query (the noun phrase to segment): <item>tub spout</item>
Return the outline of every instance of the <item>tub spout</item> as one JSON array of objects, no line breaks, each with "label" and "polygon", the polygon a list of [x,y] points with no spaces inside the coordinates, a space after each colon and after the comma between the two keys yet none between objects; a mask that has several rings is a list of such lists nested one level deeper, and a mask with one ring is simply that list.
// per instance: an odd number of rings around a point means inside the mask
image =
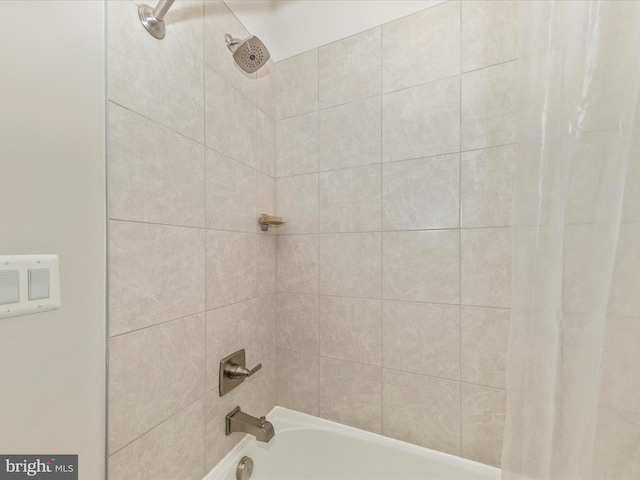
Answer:
[{"label": "tub spout", "polygon": [[265,442],[269,442],[275,434],[275,431],[273,426],[265,417],[257,418],[242,412],[238,405],[236,408],[226,415],[226,434],[229,435],[234,432],[246,433],[254,435],[258,441]]}]

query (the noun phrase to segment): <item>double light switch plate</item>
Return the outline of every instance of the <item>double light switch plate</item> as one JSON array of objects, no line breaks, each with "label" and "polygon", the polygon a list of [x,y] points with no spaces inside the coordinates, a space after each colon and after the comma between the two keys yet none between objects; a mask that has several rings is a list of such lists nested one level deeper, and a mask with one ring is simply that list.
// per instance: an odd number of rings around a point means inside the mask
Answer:
[{"label": "double light switch plate", "polygon": [[59,263],[57,255],[0,255],[0,319],[4,318],[41,312],[56,309],[61,306],[61,301],[59,275]]}]

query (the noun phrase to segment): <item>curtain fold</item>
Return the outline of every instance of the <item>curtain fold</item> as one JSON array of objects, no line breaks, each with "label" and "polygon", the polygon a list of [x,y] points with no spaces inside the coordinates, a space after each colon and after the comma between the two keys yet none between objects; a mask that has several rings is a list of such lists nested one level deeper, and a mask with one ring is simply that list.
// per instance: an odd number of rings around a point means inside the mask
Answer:
[{"label": "curtain fold", "polygon": [[512,221],[513,259],[512,315],[507,363],[507,412],[502,462],[503,478],[568,479],[640,478],[640,226],[640,120],[638,100],[640,95],[640,1],[520,1],[519,106],[517,157]]}]

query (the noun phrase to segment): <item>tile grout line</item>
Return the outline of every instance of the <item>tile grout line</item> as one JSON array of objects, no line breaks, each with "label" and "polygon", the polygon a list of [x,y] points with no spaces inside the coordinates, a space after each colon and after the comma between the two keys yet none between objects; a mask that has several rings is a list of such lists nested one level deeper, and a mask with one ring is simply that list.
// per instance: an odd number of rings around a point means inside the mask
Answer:
[{"label": "tile grout line", "polygon": [[[462,152],[458,155],[459,177],[459,182],[458,186],[459,190],[459,233],[458,237],[459,255],[459,300],[460,306],[458,310],[459,344],[459,364],[460,368],[459,373],[460,382],[459,387],[459,407],[460,415],[459,432],[460,438],[459,453],[462,457],[463,434],[462,421],[462,371],[463,367],[462,360],[462,301],[462,206],[463,202],[462,179]],[[460,29],[459,36],[459,61],[460,67],[459,90],[459,148],[460,152],[462,148],[462,137],[463,133],[462,128],[462,47],[463,43],[462,36],[462,26],[463,22],[462,5],[460,1],[459,22]]]},{"label": "tile grout line", "polygon": [[[443,227],[416,229],[383,230],[343,231],[315,232],[287,233],[281,234],[283,236],[308,236],[312,235],[325,236],[350,235],[359,235],[374,234],[378,233],[387,234],[420,233],[456,231],[459,230],[487,230],[510,229],[510,226],[499,226],[471,227],[461,228],[454,226]],[[584,225],[588,226],[594,224],[568,224],[572,226],[580,226]],[[206,229],[210,231],[226,231],[228,230],[210,229]],[[111,219],[117,221],[130,222],[127,220]],[[246,232],[230,231],[234,233],[248,233]],[[626,222],[629,223],[640,223],[638,222]],[[195,227],[184,227],[187,228],[197,228]],[[147,223],[145,222],[136,222],[139,223]],[[161,225],[165,224],[157,224]]]},{"label": "tile grout line", "polygon": [[[457,77],[474,73],[494,67],[504,65],[512,62],[516,62],[518,58],[514,58],[468,71],[463,71],[460,68],[460,73],[432,79],[427,81],[404,87],[387,91],[382,90],[380,95],[383,96],[394,94],[398,92],[402,92],[413,88],[422,87],[429,84],[452,79]],[[376,94],[341,103],[336,104],[325,107],[318,106],[317,110],[312,110],[281,118],[278,120],[286,120],[297,117],[310,114],[316,112],[328,110],[335,108],[344,106],[354,102],[367,100],[379,95]],[[278,63],[288,60],[285,59],[278,62]]]},{"label": "tile grout line", "polygon": [[189,403],[179,409],[152,427],[136,437],[115,451],[109,454],[109,458],[110,458],[125,450],[125,449],[139,440],[145,436],[151,433],[159,428],[181,413],[190,408],[199,401],[203,401],[204,402],[207,395],[206,390],[203,395],[199,396]]},{"label": "tile grout line", "polygon": [[289,175],[285,175],[278,177],[282,179],[298,177],[306,175],[310,175],[316,173],[327,173],[361,168],[372,167],[380,164],[385,165],[390,165],[413,161],[432,159],[448,156],[459,155],[463,153],[476,152],[513,146],[517,145],[514,143],[507,143],[503,144],[491,145],[478,148],[472,148],[465,150],[459,150],[451,151],[430,155],[393,160],[370,163],[366,164],[335,168],[311,172],[298,173]]},{"label": "tile grout line", "polygon": [[390,371],[404,373],[421,377],[425,377],[437,379],[458,384],[472,385],[496,390],[505,391],[507,387],[498,387],[494,385],[489,385],[485,383],[479,383],[467,381],[462,381],[455,378],[448,377],[429,374],[412,371],[386,366],[383,364],[376,364],[359,362],[342,358],[333,357],[326,355],[304,352],[297,350],[292,350],[288,348],[278,347],[281,350],[286,352],[311,358],[321,358],[338,362],[342,362],[354,365],[358,365]]},{"label": "tile grout line", "polygon": [[[317,220],[316,231],[320,230],[321,217],[320,200],[320,140],[319,136],[320,116],[320,85],[319,81],[320,71],[320,50],[318,47],[317,52],[317,66],[316,83],[317,89],[317,107],[316,114],[317,118],[315,135],[316,145],[317,204]],[[318,366],[317,389],[317,395],[316,399],[318,416],[322,417],[320,394],[321,371],[319,354],[320,352],[320,340],[319,336],[320,326],[319,301],[320,279],[320,238],[317,234],[315,235],[317,248],[316,254],[317,258],[316,285],[315,305],[316,321],[316,332],[318,332],[317,345],[317,350],[318,354],[317,361]]]},{"label": "tile grout line", "polygon": [[[384,26],[380,26],[380,88],[379,92],[380,102],[380,197],[380,280],[380,328],[379,326],[381,357],[381,364],[384,364],[384,355],[385,351],[384,344],[384,304],[383,300],[384,292],[384,246],[383,223],[384,199],[383,201],[384,189],[384,173],[383,163],[384,121],[384,104],[382,95],[384,82]],[[380,392],[381,414],[380,423],[381,433],[385,434],[385,413],[384,390],[384,372],[382,370],[380,380]]]},{"label": "tile grout line", "polygon": [[[274,400],[277,406],[280,402],[281,395],[279,386],[280,382],[279,356],[278,335],[280,320],[279,263],[278,258],[280,250],[280,232],[276,230],[275,235],[276,248],[275,255],[275,282],[274,286],[275,304],[275,326],[274,337],[275,341],[274,360],[274,366],[273,364],[275,385]],[[280,209],[278,192],[279,188],[278,161],[279,154],[278,141],[278,133],[281,121],[278,115],[278,92],[277,63],[273,62],[273,76],[271,93],[272,97],[274,121],[274,136],[273,140],[274,150],[273,166],[274,178],[274,206],[276,214],[281,214]]]},{"label": "tile grout line", "polygon": [[[205,374],[203,389],[205,392],[204,398],[206,398],[207,382],[206,374],[207,360],[207,319],[206,310],[208,298],[207,297],[207,250],[208,236],[205,232],[204,253],[203,251],[204,265],[204,301],[205,305],[204,324],[204,363],[203,370]],[[202,8],[202,30],[203,34],[202,39],[202,52],[203,66],[202,70],[203,106],[203,140],[206,145],[206,133],[207,129],[206,112],[206,63],[205,59],[206,51],[206,45],[204,32],[205,26],[206,8],[203,1]],[[205,145],[203,170],[204,174],[204,225],[207,226],[207,154]],[[206,436],[207,432],[206,411],[206,400],[203,400],[204,413],[203,418],[204,423],[203,428],[203,452],[204,472],[207,473],[207,453]]]},{"label": "tile grout line", "polygon": [[[112,99],[107,100],[109,104],[116,106],[128,112],[149,122],[155,126],[168,131],[179,136],[185,140],[205,149],[205,157],[207,149],[219,154],[242,165],[266,176],[274,178],[269,172],[265,172],[254,166],[248,164],[219,150],[213,146],[208,145],[206,139],[206,95],[203,95],[203,103],[205,103],[205,107],[203,110],[203,131],[204,137],[202,141],[197,140],[168,126],[138,111],[117,102]],[[206,94],[206,72],[203,72],[203,78],[204,90]]]}]

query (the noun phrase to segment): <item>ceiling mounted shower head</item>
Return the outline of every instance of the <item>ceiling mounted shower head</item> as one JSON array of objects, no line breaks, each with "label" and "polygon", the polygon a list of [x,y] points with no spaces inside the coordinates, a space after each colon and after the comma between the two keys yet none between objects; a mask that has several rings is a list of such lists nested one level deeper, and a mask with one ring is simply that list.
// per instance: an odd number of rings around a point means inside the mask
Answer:
[{"label": "ceiling mounted shower head", "polygon": [[255,36],[250,36],[243,40],[237,39],[226,33],[225,40],[230,51],[233,52],[233,57],[238,66],[246,72],[250,74],[255,72],[263,66],[267,62],[270,57],[269,51],[259,38]]}]

